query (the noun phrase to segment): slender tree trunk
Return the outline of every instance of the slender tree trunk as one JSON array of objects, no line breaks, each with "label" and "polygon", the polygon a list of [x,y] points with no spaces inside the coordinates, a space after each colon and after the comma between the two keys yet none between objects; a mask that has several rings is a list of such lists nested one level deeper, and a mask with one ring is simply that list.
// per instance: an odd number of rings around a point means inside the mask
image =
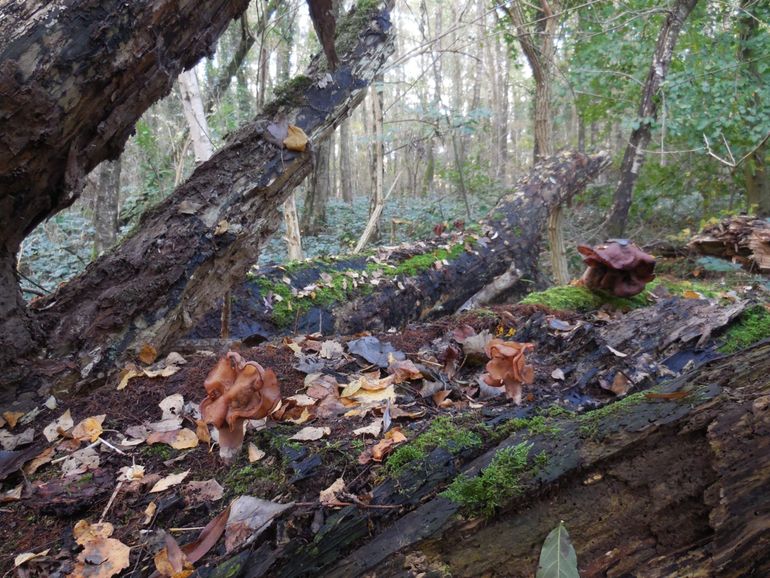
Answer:
[{"label": "slender tree trunk", "polygon": [[[770,216],[770,178],[766,161],[767,147],[766,142],[753,152],[744,164],[743,170],[748,209],[762,217]],[[759,33],[759,20],[752,12],[753,6],[758,5],[750,0],[741,0],[741,11],[738,17],[740,36],[740,42],[739,59],[744,62],[749,74],[759,85],[762,81],[758,69],[758,61],[754,52],[751,47],[751,41],[755,39]],[[760,91],[756,90],[753,96],[753,106],[758,110],[761,106]]]},{"label": "slender tree trunk", "polygon": [[642,95],[637,114],[638,127],[631,132],[620,169],[620,178],[614,194],[613,203],[604,225],[608,237],[621,237],[625,230],[632,201],[633,190],[645,159],[645,152],[651,140],[652,123],[656,121],[658,109],[658,94],[665,79],[674,53],[677,39],[687,18],[697,3],[697,0],[677,0],[669,12],[659,34],[648,75],[642,90]]},{"label": "slender tree trunk", "polygon": [[105,161],[99,165],[99,178],[93,206],[94,216],[93,220],[95,232],[94,245],[94,255],[98,256],[113,246],[117,238],[120,191],[121,159],[113,161]]},{"label": "slender tree trunk", "polygon": [[[381,74],[376,78],[370,91],[372,106],[371,126],[373,139],[371,165],[373,186],[370,201],[370,215],[380,206],[384,204],[384,178],[385,174],[384,161],[383,112],[383,78]],[[379,220],[374,225],[374,231],[371,238],[378,239],[380,231]]]},{"label": "slender tree trunk", "polygon": [[326,207],[330,192],[330,160],[332,146],[331,139],[327,139],[315,148],[315,167],[307,186],[302,223],[302,229],[305,235],[316,236],[326,227]]},{"label": "slender tree trunk", "polygon": [[286,232],[287,253],[289,261],[298,261],[303,259],[299,220],[294,193],[291,193],[283,205],[283,213]]},{"label": "slender tree trunk", "polygon": [[350,204],[353,202],[353,190],[351,160],[350,135],[350,120],[346,119],[340,126],[339,131],[339,156],[340,186],[343,200]]},{"label": "slender tree trunk", "polygon": [[180,73],[178,80],[185,118],[187,122],[195,157],[196,165],[208,160],[213,155],[213,147],[210,137],[210,130],[205,115],[198,81],[194,69]]}]

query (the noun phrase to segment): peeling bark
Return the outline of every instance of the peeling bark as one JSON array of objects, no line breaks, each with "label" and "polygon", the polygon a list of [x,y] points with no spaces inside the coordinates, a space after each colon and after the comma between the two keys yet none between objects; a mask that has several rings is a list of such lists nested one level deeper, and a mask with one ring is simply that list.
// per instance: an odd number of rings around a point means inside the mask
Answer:
[{"label": "peeling bark", "polygon": [[354,41],[347,48],[329,86],[320,89],[318,82],[328,73],[316,57],[304,77],[283,95],[283,100],[269,104],[262,115],[232,135],[224,147],[200,167],[170,197],[144,215],[137,231],[113,251],[91,264],[84,273],[59,289],[51,296],[36,303],[31,314],[46,335],[47,353],[51,356],[73,356],[78,366],[79,378],[99,378],[102,373],[114,369],[116,359],[148,342],[159,350],[209,308],[234,282],[241,280],[258,255],[261,244],[275,230],[280,218],[278,207],[311,170],[310,154],[282,150],[268,141],[267,125],[279,114],[284,114],[292,123],[302,128],[314,143],[328,136],[361,100],[371,80],[392,51],[392,31],[387,0],[369,11],[351,14]]}]

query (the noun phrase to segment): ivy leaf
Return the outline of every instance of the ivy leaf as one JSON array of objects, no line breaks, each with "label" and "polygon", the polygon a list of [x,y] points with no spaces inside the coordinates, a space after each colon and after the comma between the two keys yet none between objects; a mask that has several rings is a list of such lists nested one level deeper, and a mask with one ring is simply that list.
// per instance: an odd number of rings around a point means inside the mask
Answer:
[{"label": "ivy leaf", "polygon": [[561,521],[558,526],[549,533],[544,542],[541,551],[536,578],[580,578],[577,566],[577,557],[566,528]]}]

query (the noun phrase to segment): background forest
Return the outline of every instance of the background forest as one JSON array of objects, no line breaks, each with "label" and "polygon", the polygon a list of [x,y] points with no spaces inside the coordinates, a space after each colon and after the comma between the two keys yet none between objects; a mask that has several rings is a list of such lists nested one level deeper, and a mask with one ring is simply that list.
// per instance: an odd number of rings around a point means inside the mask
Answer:
[{"label": "background forest", "polygon": [[[762,0],[716,1],[600,0],[497,4],[480,1],[398,0],[393,16],[398,34],[396,52],[364,102],[327,142],[316,146],[314,172],[283,207],[289,223],[296,203],[301,233],[301,254],[293,226],[269,242],[260,258],[267,262],[349,252],[363,232],[373,203],[387,196],[376,244],[390,244],[430,237],[436,225],[460,226],[482,217],[513,182],[526,173],[539,149],[609,150],[615,161],[612,168],[568,209],[565,219],[569,266],[577,274],[581,260],[574,250],[575,241],[595,242],[611,232],[643,242],[686,235],[712,219],[744,211],[770,216],[770,144],[770,5]],[[172,93],[145,112],[119,160],[102,164],[90,174],[86,192],[74,206],[43,223],[25,241],[18,266],[28,298],[50,291],[132,230],[144,210],[167,196],[236,129],[291,83],[320,48],[303,0],[255,0],[245,15],[220,38],[215,54],[181,76]],[[665,79],[645,105],[643,94],[663,25],[671,11],[686,4],[691,10],[676,41]],[[607,220],[622,171],[622,159],[630,140],[638,143],[645,160],[633,185],[633,197],[627,225]],[[536,118],[547,125],[544,142],[536,127]]]}]

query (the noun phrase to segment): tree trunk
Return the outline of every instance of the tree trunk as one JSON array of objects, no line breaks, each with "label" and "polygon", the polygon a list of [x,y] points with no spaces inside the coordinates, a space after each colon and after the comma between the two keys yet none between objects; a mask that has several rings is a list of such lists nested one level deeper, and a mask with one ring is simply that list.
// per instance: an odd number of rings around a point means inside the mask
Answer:
[{"label": "tree trunk", "polygon": [[[535,83],[535,94],[533,118],[534,138],[533,156],[535,160],[552,155],[554,146],[553,141],[552,114],[551,108],[553,67],[555,55],[555,34],[558,21],[554,13],[559,11],[559,1],[541,0],[534,32],[530,30],[530,25],[526,21],[520,0],[516,0],[506,10],[516,30],[517,37],[531,69]],[[563,215],[561,206],[553,206],[548,221],[548,235],[551,252],[552,275],[556,284],[565,285],[570,279],[563,236]],[[535,37],[540,37],[540,42],[536,46]]]},{"label": "tree trunk", "polygon": [[[376,207],[384,205],[384,178],[385,174],[384,161],[383,107],[383,78],[380,74],[375,80],[370,92],[372,105],[372,134],[373,138],[371,167],[373,171],[372,178],[373,187],[370,199],[370,214],[374,212]],[[374,232],[372,236],[373,240],[379,238],[379,222],[375,222]]]},{"label": "tree trunk", "polygon": [[339,131],[339,158],[340,180],[340,186],[343,200],[349,204],[353,202],[353,190],[350,139],[350,121],[345,119],[340,126]]},{"label": "tree trunk", "polygon": [[302,223],[302,229],[305,235],[314,236],[322,232],[326,225],[326,209],[327,201],[330,195],[330,159],[332,148],[330,138],[319,145],[315,153],[315,165],[307,186]]},{"label": "tree trunk", "polygon": [[[364,28],[350,32],[358,39],[344,55],[330,88],[320,89],[316,83],[326,73],[319,58],[314,59],[305,77],[312,80],[300,82],[280,101],[269,104],[261,116],[232,135],[226,145],[192,174],[170,197],[144,215],[139,230],[112,251],[90,265],[85,272],[44,301],[36,303],[32,314],[35,327],[42,327],[49,356],[73,356],[80,378],[99,378],[102,372],[114,369],[116,359],[149,343],[160,350],[179,332],[207,310],[236,281],[242,279],[258,255],[261,242],[275,230],[279,218],[278,207],[311,169],[310,154],[282,150],[270,143],[267,125],[281,113],[301,127],[312,141],[321,143],[363,98],[365,90],[393,48],[387,0],[370,9],[371,18],[349,15]],[[0,355],[0,366],[7,365],[23,352],[12,339]],[[18,320],[24,313],[18,302],[3,300],[3,309],[14,311]],[[12,254],[3,251],[1,260],[13,260]],[[23,338],[33,335],[15,326]]]},{"label": "tree trunk", "polygon": [[93,220],[95,232],[94,245],[94,255],[98,256],[110,249],[117,239],[120,191],[121,159],[113,161],[105,161],[99,165],[99,178],[93,206],[94,216]]},{"label": "tree trunk", "polygon": [[181,73],[178,80],[185,119],[189,130],[195,158],[196,165],[208,160],[213,155],[213,147],[210,136],[210,132],[205,115],[199,86],[195,70],[192,69]]},{"label": "tree trunk", "polygon": [[[4,298],[0,308],[1,366],[18,355],[30,351],[32,330],[24,327],[27,318],[12,266],[23,238],[47,217],[70,205],[80,194],[85,176],[103,160],[118,157],[138,118],[151,104],[169,92],[178,74],[209,52],[228,23],[248,6],[247,0],[221,0],[200,5],[189,3],[182,6],[168,0],[139,0],[130,3],[92,0],[77,3],[49,2],[42,8],[20,0],[11,0],[0,6],[0,147],[0,230],[0,267],[11,267],[0,273],[0,294]],[[61,40],[50,44],[51,37]]]},{"label": "tree trunk", "polygon": [[[502,295],[523,297],[539,279],[539,252],[541,233],[550,207],[575,195],[609,163],[606,155],[587,156],[571,153],[563,153],[539,163],[490,213],[489,219],[481,224],[484,235],[475,243],[472,237],[451,240],[444,237],[370,258],[358,256],[317,263],[312,262],[288,272],[280,267],[261,270],[259,278],[240,285],[235,291],[232,337],[248,341],[259,341],[279,335],[320,331],[327,335],[350,334],[365,330],[382,331],[416,320],[431,319],[452,313],[484,289],[487,300],[499,299]],[[211,311],[187,337],[191,339],[216,338],[219,312]],[[494,282],[507,271],[509,281],[501,287]],[[367,271],[369,265],[380,268],[382,275],[378,277]]]},{"label": "tree trunk", "polygon": [[620,179],[614,194],[612,206],[606,220],[604,227],[608,237],[623,237],[632,201],[633,189],[645,159],[645,153],[651,139],[652,124],[657,120],[658,102],[658,94],[665,79],[672,59],[678,36],[681,31],[688,16],[696,4],[698,0],[677,0],[667,17],[660,31],[649,72],[642,90],[642,96],[637,115],[638,126],[632,131],[626,147],[620,170]]},{"label": "tree trunk", "polygon": [[[744,163],[743,170],[748,210],[761,217],[770,217],[770,176],[766,161],[767,149],[766,141],[756,149]],[[752,3],[748,0],[741,0],[741,11],[738,17],[740,36],[740,43],[739,58],[745,65],[751,78],[761,84],[761,76],[758,71],[758,61],[750,43],[759,35],[759,19],[751,13]],[[760,91],[754,91],[753,100],[754,109],[760,110],[762,104],[760,95]]]},{"label": "tree trunk", "polygon": [[287,257],[289,261],[298,261],[303,259],[301,236],[298,213],[296,206],[295,192],[292,192],[284,203],[283,208],[284,223],[286,231]]}]

